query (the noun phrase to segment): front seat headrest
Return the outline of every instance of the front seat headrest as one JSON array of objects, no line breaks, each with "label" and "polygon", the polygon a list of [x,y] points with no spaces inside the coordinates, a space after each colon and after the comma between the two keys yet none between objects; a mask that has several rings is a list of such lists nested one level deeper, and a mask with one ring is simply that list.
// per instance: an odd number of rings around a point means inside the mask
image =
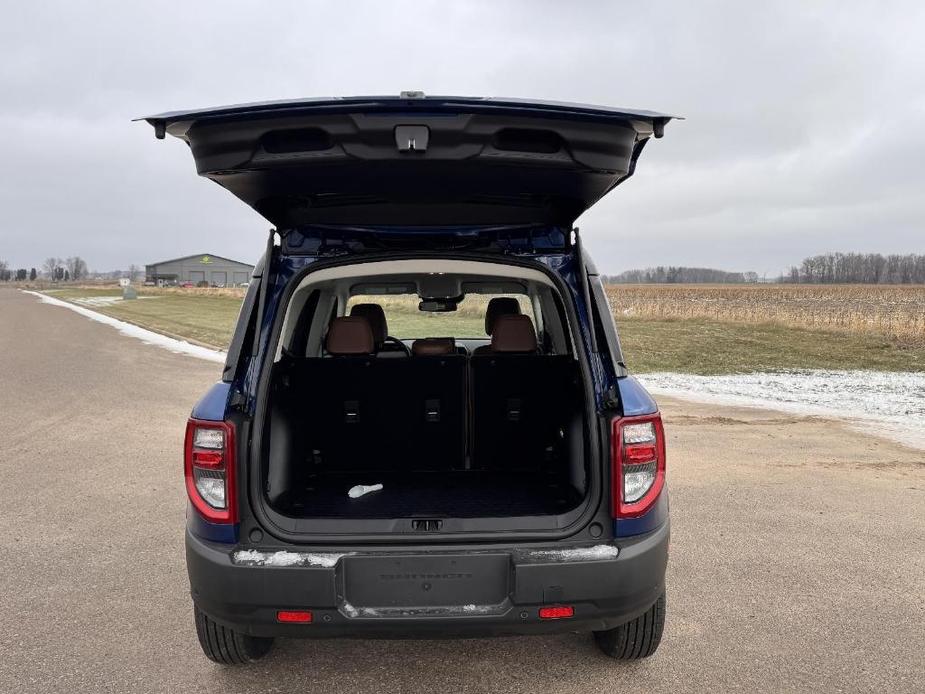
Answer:
[{"label": "front seat headrest", "polygon": [[456,350],[455,339],[451,337],[443,338],[432,337],[415,340],[412,344],[412,354],[415,356],[431,356],[455,354]]},{"label": "front seat headrest", "polygon": [[498,353],[533,353],[537,351],[537,340],[535,331],[532,321],[528,315],[500,315],[495,321],[491,344],[491,351]]},{"label": "front seat headrest", "polygon": [[519,303],[517,299],[512,297],[495,297],[489,301],[486,311],[485,318],[485,333],[492,336],[495,323],[498,317],[504,315],[519,315],[521,312]]},{"label": "front seat headrest", "polygon": [[357,316],[335,318],[331,323],[325,339],[325,347],[327,352],[332,355],[368,355],[375,352],[375,344],[372,331],[368,322],[365,318]]},{"label": "front seat headrest", "polygon": [[374,339],[377,345],[383,343],[386,339],[388,335],[388,331],[387,322],[384,310],[379,304],[371,303],[355,304],[351,309],[350,314],[351,318],[355,316],[365,318],[368,322],[373,333]]}]

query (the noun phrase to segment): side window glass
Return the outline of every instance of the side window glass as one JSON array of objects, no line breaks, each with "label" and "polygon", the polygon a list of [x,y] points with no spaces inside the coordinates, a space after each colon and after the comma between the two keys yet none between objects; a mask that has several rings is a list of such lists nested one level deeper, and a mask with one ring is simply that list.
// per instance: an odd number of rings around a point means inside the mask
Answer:
[{"label": "side window glass", "polygon": [[223,370],[222,380],[229,383],[234,379],[237,368],[242,356],[249,356],[245,351],[253,344],[256,318],[256,303],[259,292],[260,280],[253,279],[249,285],[240,309],[234,333],[228,349],[226,360]]},{"label": "side window glass", "polygon": [[594,304],[595,324],[597,334],[599,351],[609,354],[613,365],[614,371],[617,375],[624,373],[625,369],[623,365],[624,360],[610,305],[599,276],[590,276],[591,290]]}]

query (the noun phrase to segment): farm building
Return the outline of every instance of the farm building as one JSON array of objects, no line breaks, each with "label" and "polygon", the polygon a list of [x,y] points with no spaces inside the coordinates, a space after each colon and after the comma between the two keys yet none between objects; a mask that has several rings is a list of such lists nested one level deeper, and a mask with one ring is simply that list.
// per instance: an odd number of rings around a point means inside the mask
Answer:
[{"label": "farm building", "polygon": [[196,284],[204,282],[212,286],[228,286],[237,285],[249,281],[254,269],[253,265],[210,254],[199,254],[159,262],[146,265],[145,272],[146,282],[154,282],[160,284],[175,284],[189,282]]}]

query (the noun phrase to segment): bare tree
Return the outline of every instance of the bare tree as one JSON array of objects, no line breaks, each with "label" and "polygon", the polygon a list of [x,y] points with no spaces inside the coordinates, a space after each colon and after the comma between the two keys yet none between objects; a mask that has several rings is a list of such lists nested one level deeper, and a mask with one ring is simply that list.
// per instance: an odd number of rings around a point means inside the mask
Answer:
[{"label": "bare tree", "polygon": [[85,261],[79,256],[68,257],[66,264],[66,269],[69,274],[70,281],[78,281],[87,275],[87,266]]},{"label": "bare tree", "polygon": [[639,283],[732,283],[757,282],[757,273],[730,272],[709,268],[701,268],[678,266],[659,266],[652,268],[629,270],[615,276],[605,276],[603,280],[607,282],[632,284]]},{"label": "bare tree", "polygon": [[44,262],[42,268],[44,273],[48,276],[49,280],[53,281],[57,279],[56,272],[59,266],[59,259],[54,257],[48,257]]},{"label": "bare tree", "polygon": [[139,267],[135,264],[131,264],[128,269],[128,273],[130,281],[134,283],[137,279],[140,271]]},{"label": "bare tree", "polygon": [[925,283],[925,255],[912,254],[900,255],[896,254],[892,255],[848,253],[830,253],[805,258],[799,267],[792,267],[787,281],[819,284],[842,283],[891,284],[916,284]]}]

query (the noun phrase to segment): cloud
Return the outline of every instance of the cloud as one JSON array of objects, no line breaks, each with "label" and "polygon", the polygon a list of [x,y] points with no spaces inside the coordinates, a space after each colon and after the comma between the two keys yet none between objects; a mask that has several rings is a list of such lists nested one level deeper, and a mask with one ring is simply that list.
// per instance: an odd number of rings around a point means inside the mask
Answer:
[{"label": "cloud", "polygon": [[525,2],[190,3],[181,9],[152,3],[19,3],[0,29],[0,138],[6,175],[0,190],[0,256],[16,266],[38,267],[46,256],[79,254],[100,270],[204,251],[252,261],[261,252],[268,223],[215,185],[196,177],[186,146],[174,140],[155,142],[149,127],[130,118],[171,109],[303,96],[391,93],[418,88],[428,92],[532,97],[654,109],[687,116],[646,148],[636,175],[579,220],[588,245],[605,272],[663,263],[707,265],[774,273],[805,255],[828,250],[921,251],[924,136],[920,128],[925,100],[917,86],[925,67],[923,6],[913,2],[865,5],[830,2],[575,3]]}]

